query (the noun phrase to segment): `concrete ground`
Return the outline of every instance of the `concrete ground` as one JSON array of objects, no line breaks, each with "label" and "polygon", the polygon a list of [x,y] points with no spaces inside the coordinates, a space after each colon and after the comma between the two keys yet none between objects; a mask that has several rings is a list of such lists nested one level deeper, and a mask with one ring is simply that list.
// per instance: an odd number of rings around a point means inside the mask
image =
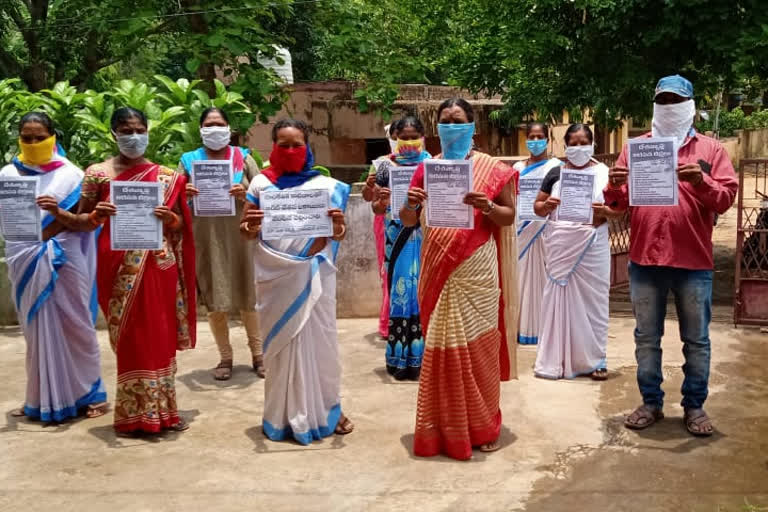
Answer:
[{"label": "concrete ground", "polygon": [[[711,397],[707,405],[720,433],[705,440],[690,437],[683,429],[680,406],[681,356],[674,323],[667,324],[665,363],[668,419],[644,433],[629,432],[621,426],[623,415],[640,402],[634,379],[632,319],[622,316],[611,319],[609,350],[610,379],[602,384],[583,379],[556,382],[534,379],[531,371],[536,348],[520,348],[520,380],[502,384],[503,449],[490,455],[477,453],[471,462],[458,462],[444,458],[416,459],[411,452],[417,384],[392,382],[383,368],[384,343],[373,334],[374,320],[343,320],[338,323],[344,371],[343,407],[358,428],[351,436],[330,438],[309,447],[266,441],[259,427],[264,385],[248,368],[243,329],[235,326],[237,368],[233,380],[222,384],[212,380],[209,369],[218,361],[208,326],[200,322],[199,349],[180,354],[177,384],[180,408],[191,423],[189,432],[142,439],[115,438],[110,416],[49,426],[10,417],[9,411],[23,402],[25,341],[16,328],[0,331],[0,408],[5,414],[5,425],[0,421],[0,510],[154,511],[177,510],[361,511],[448,511],[747,511],[746,504],[768,506],[768,336],[755,330],[736,330],[724,323],[713,325],[713,353]],[[99,332],[103,353],[103,375],[112,393],[115,380],[115,361],[103,330]]]}]

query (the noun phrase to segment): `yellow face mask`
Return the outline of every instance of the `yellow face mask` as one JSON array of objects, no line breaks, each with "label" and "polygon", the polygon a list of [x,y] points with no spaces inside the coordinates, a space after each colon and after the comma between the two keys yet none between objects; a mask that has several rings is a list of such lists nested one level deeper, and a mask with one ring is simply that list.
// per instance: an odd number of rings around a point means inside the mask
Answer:
[{"label": "yellow face mask", "polygon": [[21,152],[19,159],[22,163],[30,165],[37,166],[47,163],[52,159],[54,150],[56,143],[56,137],[54,135],[38,143],[29,144],[23,142],[19,138],[19,145]]},{"label": "yellow face mask", "polygon": [[415,140],[406,140],[398,139],[397,141],[395,153],[398,154],[411,154],[416,153],[420,154],[424,149],[424,140],[420,138]]}]

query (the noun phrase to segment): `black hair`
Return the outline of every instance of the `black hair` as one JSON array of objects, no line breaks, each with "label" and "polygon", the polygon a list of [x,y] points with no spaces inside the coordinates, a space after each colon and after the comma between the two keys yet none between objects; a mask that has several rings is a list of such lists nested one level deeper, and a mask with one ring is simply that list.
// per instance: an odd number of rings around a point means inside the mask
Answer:
[{"label": "black hair", "polygon": [[200,119],[199,124],[202,125],[211,113],[219,113],[223,120],[228,124],[230,123],[227,114],[221,109],[217,107],[209,107],[204,110],[201,115]]},{"label": "black hair", "polygon": [[456,106],[460,107],[466,114],[467,118],[469,122],[474,122],[474,110],[470,103],[462,98],[455,97],[446,100],[442,102],[438,108],[437,113],[438,121],[443,110]]},{"label": "black hair", "polygon": [[110,125],[112,131],[116,132],[118,126],[125,123],[131,119],[137,119],[142,123],[144,127],[148,127],[148,121],[146,115],[139,110],[129,107],[121,107],[114,111],[111,118]]},{"label": "black hair", "polygon": [[273,142],[277,142],[277,135],[280,130],[286,128],[294,128],[299,130],[303,132],[305,140],[305,144],[309,144],[309,128],[306,123],[300,120],[289,118],[279,120],[273,127],[272,132],[272,138]]},{"label": "black hair", "polygon": [[400,123],[404,120],[400,119],[393,119],[391,123],[389,123],[389,127],[387,130],[387,136],[391,139],[394,134],[400,131]]},{"label": "black hair", "polygon": [[564,139],[565,145],[568,146],[571,135],[580,131],[584,131],[586,133],[590,143],[593,143],[593,135],[592,131],[588,125],[583,123],[574,123],[569,126],[565,134]]},{"label": "black hair", "polygon": [[397,132],[401,131],[407,127],[411,127],[415,129],[420,135],[425,136],[425,129],[423,124],[419,118],[415,116],[410,115],[403,118],[397,122]]},{"label": "black hair", "polygon": [[544,131],[545,138],[549,139],[549,129],[547,124],[539,121],[535,121],[527,124],[526,127],[526,135],[528,136],[534,128],[539,127]]},{"label": "black hair", "polygon": [[38,123],[44,126],[47,130],[50,135],[55,135],[54,125],[52,120],[46,113],[38,111],[34,111],[26,114],[22,117],[19,123],[19,131],[20,133],[25,124],[30,123]]}]

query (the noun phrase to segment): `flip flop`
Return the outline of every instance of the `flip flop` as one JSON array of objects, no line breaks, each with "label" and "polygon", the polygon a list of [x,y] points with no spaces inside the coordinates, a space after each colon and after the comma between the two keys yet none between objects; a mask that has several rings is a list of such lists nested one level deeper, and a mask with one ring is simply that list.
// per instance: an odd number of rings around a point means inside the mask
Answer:
[{"label": "flip flop", "polygon": [[266,374],[265,370],[264,361],[263,355],[253,356],[253,367],[255,372],[259,378],[265,378],[265,374]]},{"label": "flip flop", "polygon": [[498,439],[494,441],[489,443],[487,443],[482,445],[478,448],[480,452],[487,453],[498,451],[501,447],[500,443],[499,443]]},{"label": "flip flop", "polygon": [[352,433],[354,430],[354,424],[344,415],[342,415],[334,431],[336,435],[346,435]]},{"label": "flip flop", "polygon": [[[661,409],[650,406],[644,404],[639,407],[628,416],[626,418],[624,422],[624,427],[634,430],[642,430],[649,427],[665,417]],[[644,423],[640,421],[644,419]]]},{"label": "flip flop", "polygon": [[686,409],[685,411],[683,420],[688,432],[697,437],[709,437],[713,435],[714,429],[710,419],[703,409],[699,408],[700,409]]},{"label": "flip flop", "polygon": [[224,381],[229,380],[232,376],[233,363],[230,359],[230,361],[222,361],[214,368],[213,372],[213,376],[215,380]]},{"label": "flip flop", "polygon": [[99,417],[104,415],[108,412],[109,408],[109,404],[106,402],[95,404],[88,404],[86,412],[86,417],[91,419]]}]

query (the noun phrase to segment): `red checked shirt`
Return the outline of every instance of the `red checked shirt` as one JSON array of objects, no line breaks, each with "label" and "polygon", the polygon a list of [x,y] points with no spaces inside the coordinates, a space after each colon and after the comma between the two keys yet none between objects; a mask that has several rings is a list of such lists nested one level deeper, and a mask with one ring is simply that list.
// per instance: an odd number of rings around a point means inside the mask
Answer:
[{"label": "red checked shirt", "polygon": [[[695,132],[678,151],[678,166],[696,162],[702,167],[703,181],[695,187],[686,182],[679,182],[679,205],[675,207],[630,207],[631,221],[630,260],[639,265],[672,267],[693,270],[712,270],[714,266],[713,259],[712,233],[716,214],[724,214],[732,205],[738,189],[738,182],[728,154],[717,140]],[[619,188],[614,188],[609,184],[604,191],[605,205],[622,211],[629,207],[628,189],[626,183]],[[625,145],[616,163],[617,167],[627,167],[627,146]],[[642,136],[649,138],[651,133]]]}]

